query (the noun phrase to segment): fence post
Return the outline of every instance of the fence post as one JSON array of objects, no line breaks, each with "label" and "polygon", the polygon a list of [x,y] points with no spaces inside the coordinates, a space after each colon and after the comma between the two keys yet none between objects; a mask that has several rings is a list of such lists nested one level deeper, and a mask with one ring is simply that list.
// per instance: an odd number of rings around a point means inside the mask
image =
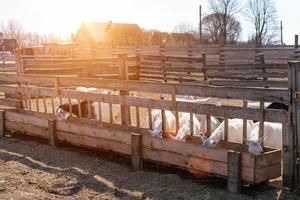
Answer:
[{"label": "fence post", "polygon": [[160,45],[159,50],[159,54],[161,58],[161,65],[163,73],[163,81],[166,82],[167,82],[166,75],[167,77],[166,72],[165,65],[166,65],[165,50],[165,46]]},{"label": "fence post", "polygon": [[[259,64],[264,65],[265,65],[265,55],[264,53],[260,53],[259,55],[258,53],[259,59]],[[266,75],[266,70],[265,66],[264,66],[262,70],[264,78],[263,76],[263,79],[266,83],[268,81],[268,77]],[[268,86],[265,86],[265,88],[268,88]]]},{"label": "fence post", "polygon": [[299,166],[299,160],[300,154],[299,150],[300,144],[300,127],[299,116],[300,107],[299,100],[300,78],[300,62],[289,62],[288,75],[290,100],[289,105],[289,117],[287,121],[283,126],[283,185],[292,189],[300,183],[299,178],[300,169]]},{"label": "fence post", "polygon": [[225,60],[226,58],[225,53],[225,49],[222,47],[220,47],[219,54],[219,65],[225,65]]},{"label": "fence post", "polygon": [[4,110],[0,110],[0,138],[3,137],[5,137],[5,111]]},{"label": "fence post", "polygon": [[3,62],[4,65],[5,63],[5,45],[3,43],[2,47],[3,57],[2,56]]},{"label": "fence post", "polygon": [[131,136],[131,153],[132,169],[135,171],[141,170],[142,168],[142,135],[140,134],[132,133]]},{"label": "fence post", "polygon": [[[189,44],[187,54],[188,58],[191,58],[193,57],[193,47],[194,46],[190,45]],[[190,59],[189,59],[188,63],[187,67],[188,65],[188,68],[192,67],[193,63],[194,62]],[[187,75],[190,75],[192,73],[188,72],[187,71]],[[182,80],[179,81],[182,82]]]},{"label": "fence post", "polygon": [[229,193],[240,193],[241,191],[241,154],[240,152],[228,151],[228,166],[227,170],[228,174],[227,181],[227,189]]},{"label": "fence post", "polygon": [[206,53],[202,53],[202,61],[203,71],[202,69],[203,73],[203,80],[206,81],[208,80],[207,71],[206,67],[207,65],[207,60]]},{"label": "fence post", "polygon": [[295,57],[297,60],[300,56],[300,51],[298,41],[298,35],[295,35],[295,43],[294,47],[295,49]]},{"label": "fence post", "polygon": [[[127,55],[128,54],[119,54],[119,80],[129,80],[128,73]],[[130,125],[130,106],[121,105],[121,120],[123,125]],[[120,93],[121,99],[125,99],[123,98],[127,95],[129,95],[129,91],[125,90],[120,90]],[[122,102],[124,101],[122,100],[121,100]]]},{"label": "fence post", "polygon": [[265,57],[264,53],[260,53],[259,55],[258,53],[259,59],[259,64],[265,64]]},{"label": "fence post", "polygon": [[[21,68],[23,65],[21,59],[22,61],[21,56],[22,50],[20,49],[15,49],[14,52],[15,60],[16,70],[17,76],[18,76],[23,73]],[[10,94],[5,94],[5,98],[20,99],[21,104],[20,107],[23,108],[22,101],[21,89],[20,85],[21,87],[19,80],[17,84],[18,86],[18,93],[16,94],[8,95]]]},{"label": "fence post", "polygon": [[136,63],[137,61],[136,66],[136,80],[140,80],[140,69],[141,65],[140,61],[141,63],[140,51],[140,47],[138,46],[137,45],[135,51],[136,49]]},{"label": "fence post", "polygon": [[56,120],[50,119],[48,121],[48,126],[49,140],[49,144],[52,146],[56,146],[57,144],[56,128]]},{"label": "fence post", "polygon": [[23,50],[19,49],[15,49],[14,52],[15,59],[15,63],[16,67],[17,75],[20,75],[22,70],[21,69],[21,51]]}]

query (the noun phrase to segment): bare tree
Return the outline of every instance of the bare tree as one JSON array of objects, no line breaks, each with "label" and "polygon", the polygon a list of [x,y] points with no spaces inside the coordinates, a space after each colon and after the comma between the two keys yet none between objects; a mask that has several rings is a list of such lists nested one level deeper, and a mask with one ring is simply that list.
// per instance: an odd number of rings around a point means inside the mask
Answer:
[{"label": "bare tree", "polygon": [[189,45],[193,43],[196,43],[199,38],[197,31],[195,27],[189,23],[181,23],[177,25],[176,25],[173,30],[172,37],[175,43],[178,44],[183,44],[183,45],[187,44]]},{"label": "bare tree", "polygon": [[4,36],[8,38],[14,38],[21,42],[22,41],[24,36],[24,31],[25,33],[23,26],[19,23],[18,22],[13,20],[9,20],[6,25],[4,29],[5,29],[4,32]]},{"label": "bare tree", "polygon": [[[204,17],[202,22],[203,24],[203,28],[205,36],[208,40],[210,42],[214,44],[222,44],[224,35],[223,37],[222,21],[219,20],[223,17],[218,16],[223,14],[217,13],[213,13],[215,14],[211,14]],[[228,21],[226,29],[226,33],[227,43],[231,44],[235,44],[238,40],[240,36],[241,30],[242,32],[241,23],[234,18],[232,17],[228,17]]]},{"label": "bare tree", "polygon": [[216,15],[219,19],[218,18],[221,33],[220,32],[221,38],[221,44],[225,44],[224,45],[227,43],[228,35],[227,33],[230,26],[227,25],[229,24],[231,19],[240,11],[240,1],[238,0],[209,0],[209,6],[211,10],[215,13],[219,14],[220,15]]},{"label": "bare tree", "polygon": [[255,29],[255,34],[253,38],[257,46],[261,46],[264,44],[269,44],[273,42],[275,38],[278,34],[278,22],[277,11],[275,7],[275,4],[273,0],[248,0],[247,9],[247,10],[246,14],[250,22],[254,25]]},{"label": "bare tree", "polygon": [[173,30],[173,32],[180,33],[191,33],[197,30],[189,23],[181,23],[177,25],[176,25]]}]

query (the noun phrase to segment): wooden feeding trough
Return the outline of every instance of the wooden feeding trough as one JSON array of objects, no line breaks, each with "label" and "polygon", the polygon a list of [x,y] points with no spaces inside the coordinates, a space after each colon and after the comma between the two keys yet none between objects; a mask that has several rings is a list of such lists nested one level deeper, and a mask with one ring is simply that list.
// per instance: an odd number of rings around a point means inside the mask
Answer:
[{"label": "wooden feeding trough", "polygon": [[197,176],[201,172],[228,178],[229,186],[235,189],[239,188],[242,181],[252,184],[258,184],[281,176],[281,150],[277,150],[269,148],[264,148],[264,153],[258,156],[252,155],[248,153],[246,145],[226,142],[222,142],[215,148],[210,148],[204,147],[199,143],[182,142],[173,140],[156,138],[149,136],[146,129],[139,134],[129,132],[134,130],[134,128],[128,128],[128,131],[124,131],[122,125],[114,125],[114,128],[108,130],[105,126],[98,123],[81,119],[76,119],[69,122],[59,122],[49,119],[49,115],[38,113],[33,114],[28,112],[6,111],[2,118],[7,130],[12,130],[21,132],[22,134],[31,135],[49,140],[51,144],[55,144],[59,142],[67,143],[92,149],[104,150],[132,156],[133,166],[136,170],[141,168],[143,159],[167,164],[184,169]]}]

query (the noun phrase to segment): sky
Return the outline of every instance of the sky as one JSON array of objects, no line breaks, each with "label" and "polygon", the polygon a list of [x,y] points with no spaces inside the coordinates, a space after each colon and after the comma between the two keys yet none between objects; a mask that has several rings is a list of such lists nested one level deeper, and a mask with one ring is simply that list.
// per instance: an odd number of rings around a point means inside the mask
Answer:
[{"label": "sky", "polygon": [[[207,0],[1,0],[0,22],[12,19],[17,21],[22,24],[26,31],[31,32],[35,32],[48,34],[53,33],[57,35],[69,36],[77,31],[81,23],[85,21],[98,22],[107,22],[111,20],[114,22],[136,23],[141,27],[145,29],[155,29],[163,31],[171,32],[175,26],[181,23],[189,23],[197,28],[199,21],[199,5],[202,5],[204,14],[209,14]],[[295,34],[300,34],[300,26],[298,22],[300,19],[300,0],[274,0],[278,11],[279,20],[283,21],[284,31],[283,29],[284,42],[287,44],[293,44]],[[236,17],[241,21],[243,30],[241,38],[245,40],[249,37],[253,29],[242,14]]]}]

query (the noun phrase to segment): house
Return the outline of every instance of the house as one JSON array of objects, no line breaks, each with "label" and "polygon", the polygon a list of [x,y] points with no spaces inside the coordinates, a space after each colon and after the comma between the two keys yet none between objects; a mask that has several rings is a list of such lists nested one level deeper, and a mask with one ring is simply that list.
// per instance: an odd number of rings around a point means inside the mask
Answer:
[{"label": "house", "polygon": [[130,45],[136,45],[140,44],[143,39],[143,32],[137,24],[114,23],[110,22],[106,23],[82,23],[77,33],[73,39],[73,42],[84,43],[112,43],[115,45],[119,45],[123,46]]},{"label": "house", "polygon": [[19,47],[19,44],[17,40],[15,39],[4,39],[0,37],[0,51],[8,51],[13,52],[13,50]]}]

